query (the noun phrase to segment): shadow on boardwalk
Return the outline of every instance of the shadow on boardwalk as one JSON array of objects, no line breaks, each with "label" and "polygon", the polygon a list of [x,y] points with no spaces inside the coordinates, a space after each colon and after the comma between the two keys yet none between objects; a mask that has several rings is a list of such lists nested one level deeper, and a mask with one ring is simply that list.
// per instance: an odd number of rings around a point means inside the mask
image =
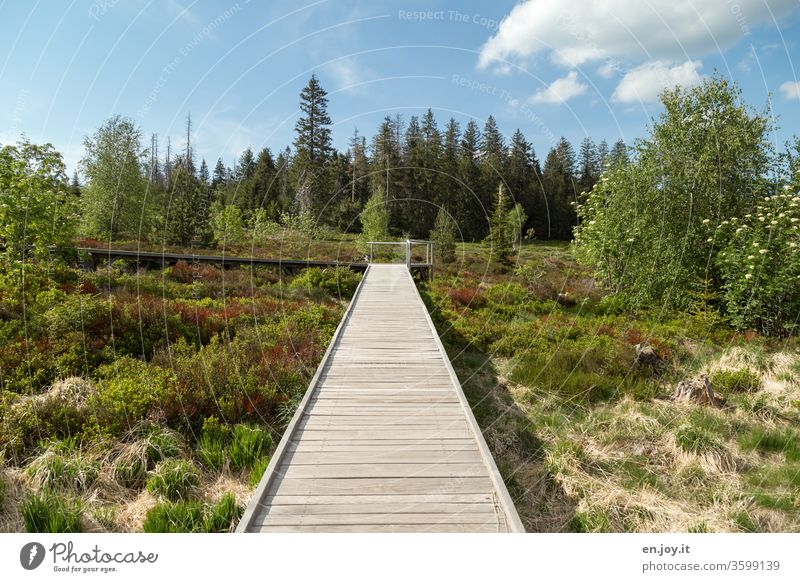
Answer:
[{"label": "shadow on boardwalk", "polygon": [[431,306],[430,298],[425,289],[420,286],[420,292],[432,317],[468,400],[527,532],[571,532],[570,523],[575,514],[575,505],[544,465],[545,454],[541,441],[536,435],[536,428],[517,404],[488,355],[473,349],[454,349],[453,345],[463,346],[467,343]]}]

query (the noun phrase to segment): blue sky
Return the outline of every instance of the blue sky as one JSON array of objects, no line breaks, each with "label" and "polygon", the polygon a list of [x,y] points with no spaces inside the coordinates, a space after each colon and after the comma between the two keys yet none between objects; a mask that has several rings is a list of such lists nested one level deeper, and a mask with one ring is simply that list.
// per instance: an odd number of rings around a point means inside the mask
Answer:
[{"label": "blue sky", "polygon": [[747,102],[761,109],[769,99],[781,129],[774,137],[779,145],[799,132],[800,90],[798,71],[800,15],[799,0],[672,0],[470,1],[259,1],[143,0],[0,0],[0,143],[14,142],[22,131],[34,142],[52,142],[64,155],[71,170],[82,154],[82,139],[113,113],[129,116],[139,124],[148,141],[152,132],[182,148],[186,113],[193,114],[195,149],[212,163],[221,155],[229,166],[245,147],[280,149],[292,142],[299,92],[313,70],[328,91],[336,147],[345,148],[354,128],[371,137],[383,116],[400,112],[406,120],[431,106],[441,126],[452,115],[463,124],[472,117],[482,124],[491,113],[508,136],[519,126],[534,144],[539,159],[562,134],[577,144],[584,137],[633,140],[659,110],[656,98],[659,89],[674,83],[692,84],[715,69],[739,82]]}]

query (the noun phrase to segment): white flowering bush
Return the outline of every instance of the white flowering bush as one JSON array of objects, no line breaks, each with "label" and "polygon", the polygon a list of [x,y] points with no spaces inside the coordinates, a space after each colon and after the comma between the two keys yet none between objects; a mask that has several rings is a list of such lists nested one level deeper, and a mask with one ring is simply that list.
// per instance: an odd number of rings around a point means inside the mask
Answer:
[{"label": "white flowering bush", "polygon": [[665,110],[651,127],[649,136],[637,141],[630,163],[608,168],[585,202],[576,209],[581,222],[574,232],[578,257],[594,268],[600,278],[627,306],[686,309],[695,304],[697,295],[706,291],[708,281],[718,290],[719,275],[716,271],[715,255],[721,248],[715,233],[716,226],[751,211],[769,186],[764,178],[771,169],[770,121],[768,113],[754,111],[742,104],[739,88],[716,76],[695,87],[667,90],[660,97]]},{"label": "white flowering bush", "polygon": [[796,327],[800,316],[800,193],[797,188],[800,177],[796,175],[796,183],[787,187],[781,194],[765,197],[753,212],[740,219],[725,221],[717,226],[707,225],[710,236],[725,246],[717,256],[717,262],[723,281],[725,308],[736,327],[759,329],[763,334],[783,336],[791,334]]}]

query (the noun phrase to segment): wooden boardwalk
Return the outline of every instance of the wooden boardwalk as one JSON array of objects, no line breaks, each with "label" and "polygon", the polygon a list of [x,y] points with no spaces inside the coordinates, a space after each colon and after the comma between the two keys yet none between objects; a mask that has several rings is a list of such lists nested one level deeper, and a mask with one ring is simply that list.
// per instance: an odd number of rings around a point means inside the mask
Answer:
[{"label": "wooden boardwalk", "polygon": [[523,528],[406,265],[370,265],[299,408],[286,431],[236,531],[259,532],[523,532]]}]

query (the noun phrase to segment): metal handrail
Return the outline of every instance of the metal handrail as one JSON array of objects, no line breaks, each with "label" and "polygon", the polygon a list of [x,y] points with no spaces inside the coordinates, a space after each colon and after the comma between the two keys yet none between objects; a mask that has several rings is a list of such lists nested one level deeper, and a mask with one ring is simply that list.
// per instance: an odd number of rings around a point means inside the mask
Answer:
[{"label": "metal handrail", "polygon": [[429,267],[431,278],[433,274],[433,247],[434,243],[432,241],[412,239],[407,239],[404,241],[367,241],[369,248],[369,254],[368,261],[371,265],[374,259],[374,245],[405,245],[406,253],[405,262],[410,272],[412,265],[412,255],[413,245],[425,245],[426,249],[426,256],[424,266]]}]

